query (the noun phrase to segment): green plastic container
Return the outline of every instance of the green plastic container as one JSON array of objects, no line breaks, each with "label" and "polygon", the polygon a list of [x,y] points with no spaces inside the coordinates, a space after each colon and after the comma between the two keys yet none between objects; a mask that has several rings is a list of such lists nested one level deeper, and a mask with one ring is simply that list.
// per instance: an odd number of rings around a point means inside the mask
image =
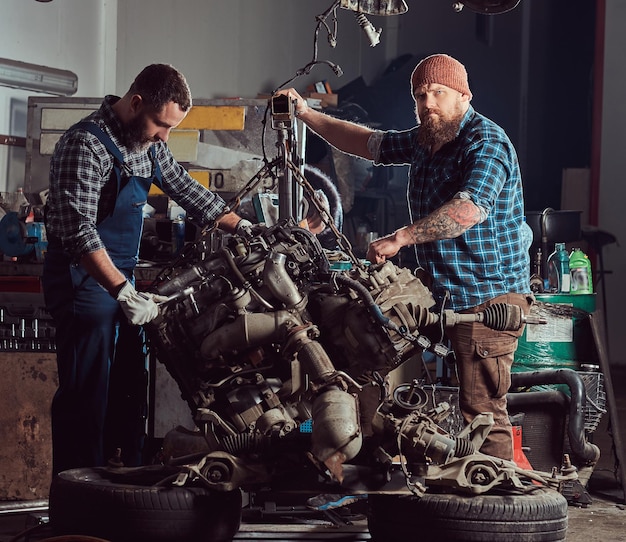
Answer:
[{"label": "green plastic container", "polygon": [[579,248],[574,248],[570,254],[569,258],[570,278],[570,293],[579,295],[584,294],[591,294],[593,291],[593,281],[591,267],[591,263],[587,255]]},{"label": "green plastic container", "polygon": [[598,364],[597,352],[594,345],[593,336],[588,316],[595,311],[596,305],[595,294],[536,294],[536,301],[531,310],[531,314],[545,318],[546,324],[528,324],[519,340],[513,363],[512,371],[517,372],[564,368],[579,370],[582,364]]}]

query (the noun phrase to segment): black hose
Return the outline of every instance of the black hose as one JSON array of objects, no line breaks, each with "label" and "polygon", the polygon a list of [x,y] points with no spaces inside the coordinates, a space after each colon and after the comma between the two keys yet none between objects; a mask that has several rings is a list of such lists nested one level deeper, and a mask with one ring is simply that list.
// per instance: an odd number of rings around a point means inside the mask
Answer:
[{"label": "black hose", "polygon": [[375,318],[385,327],[392,329],[394,331],[398,331],[397,326],[389,318],[384,316],[381,309],[376,303],[368,289],[363,285],[357,281],[350,278],[342,274],[338,273],[335,276],[336,282],[344,284],[355,291],[359,295]]},{"label": "black hose", "polygon": [[[586,391],[582,379],[578,373],[571,369],[558,369],[512,373],[512,388],[540,385],[563,384],[569,386],[571,399],[569,406],[568,435],[571,448],[574,454],[590,463],[594,464],[599,460],[600,454],[599,448],[587,440],[584,427],[584,414],[586,403]],[[507,401],[513,403],[527,394],[523,393],[507,393]]]}]

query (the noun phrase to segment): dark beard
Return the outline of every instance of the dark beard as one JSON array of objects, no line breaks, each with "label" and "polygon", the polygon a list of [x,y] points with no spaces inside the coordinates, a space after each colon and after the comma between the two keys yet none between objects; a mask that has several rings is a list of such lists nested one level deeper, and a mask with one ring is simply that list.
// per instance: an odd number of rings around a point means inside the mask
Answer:
[{"label": "dark beard", "polygon": [[145,136],[145,119],[143,115],[139,115],[124,126],[124,132],[122,137],[124,145],[133,153],[145,150],[154,142]]},{"label": "dark beard", "polygon": [[429,148],[437,146],[441,146],[455,139],[458,133],[463,116],[459,115],[451,119],[435,119],[429,115],[421,124],[417,136],[418,143],[422,146]]}]

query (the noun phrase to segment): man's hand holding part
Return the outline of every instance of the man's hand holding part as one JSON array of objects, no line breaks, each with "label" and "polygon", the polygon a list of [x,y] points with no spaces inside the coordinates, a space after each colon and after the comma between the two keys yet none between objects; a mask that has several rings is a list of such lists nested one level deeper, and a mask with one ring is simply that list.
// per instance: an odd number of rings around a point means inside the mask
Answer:
[{"label": "man's hand holding part", "polygon": [[116,297],[124,313],[132,325],[143,325],[149,323],[159,315],[158,302],[167,299],[160,296],[143,292],[137,292],[131,283],[127,281],[122,287]]},{"label": "man's hand holding part", "polygon": [[398,253],[400,249],[408,243],[401,239],[399,235],[402,230],[397,230],[397,231],[389,235],[377,239],[371,242],[368,248],[367,254],[367,258],[372,264],[381,263],[394,256]]},{"label": "man's hand holding part", "polygon": [[252,226],[252,224],[249,220],[245,219],[241,219],[237,224],[236,228],[235,229],[235,233],[239,235],[244,235],[251,236],[250,230]]},{"label": "man's hand holding part", "polygon": [[276,95],[282,95],[287,96],[289,100],[293,102],[295,116],[300,116],[306,113],[309,108],[306,99],[301,96],[295,89],[289,88],[277,92]]}]

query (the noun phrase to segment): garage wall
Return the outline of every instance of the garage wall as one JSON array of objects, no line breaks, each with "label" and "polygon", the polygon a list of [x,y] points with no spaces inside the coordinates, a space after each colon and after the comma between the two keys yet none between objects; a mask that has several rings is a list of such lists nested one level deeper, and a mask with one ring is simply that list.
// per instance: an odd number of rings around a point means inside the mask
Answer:
[{"label": "garage wall", "polygon": [[[123,90],[143,66],[155,61],[172,63],[186,74],[194,96],[205,98],[241,97],[254,98],[257,94],[270,92],[292,77],[313,58],[313,45],[316,16],[328,9],[332,0],[234,0],[227,1],[183,0],[175,3],[170,0],[119,0],[118,25],[118,78]],[[328,43],[327,34],[323,26],[319,33],[318,60],[328,60],[340,66],[345,74],[338,78],[326,64],[313,67],[310,76],[297,79],[298,88],[304,88],[309,82],[325,79],[335,88],[362,74],[365,78],[373,77],[386,57],[394,57],[394,39],[385,39],[383,44],[373,49],[369,48],[351,12],[339,9],[336,14],[339,24],[337,47],[331,48]],[[395,18],[378,18],[381,26],[393,25]],[[390,32],[384,29],[385,38]]]},{"label": "garage wall", "polygon": [[626,304],[626,289],[622,283],[626,278],[626,223],[624,219],[624,203],[626,199],[626,139],[624,132],[626,121],[626,71],[624,67],[624,51],[626,51],[626,34],[624,30],[626,19],[626,2],[622,0],[606,0],[604,74],[604,80],[602,102],[602,118],[599,219],[599,227],[617,236],[618,243],[607,245],[605,249],[605,267],[611,273],[606,275],[606,282],[610,355],[611,363],[626,364],[626,336],[621,325],[625,322],[624,311]]},{"label": "garage wall", "polygon": [[[115,84],[115,55],[111,53],[116,50],[116,12],[117,0],[110,1],[58,0],[48,3],[41,3],[34,0],[3,0],[0,21],[0,57],[72,71],[78,75],[78,94],[84,96],[103,94],[112,79]],[[0,134],[25,137],[27,100],[31,92],[7,88],[0,86]],[[23,148],[0,146],[0,192],[13,191],[23,184],[25,152]]]}]

